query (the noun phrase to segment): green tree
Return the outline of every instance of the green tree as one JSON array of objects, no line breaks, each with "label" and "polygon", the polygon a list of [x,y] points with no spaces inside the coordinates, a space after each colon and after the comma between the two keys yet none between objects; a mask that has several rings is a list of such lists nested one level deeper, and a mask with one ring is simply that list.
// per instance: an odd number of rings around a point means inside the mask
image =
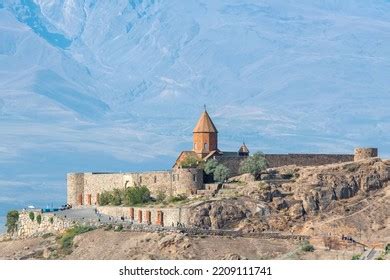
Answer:
[{"label": "green tree", "polygon": [[187,156],[180,164],[182,168],[194,168],[199,166],[200,162],[200,161],[197,157],[193,156]]},{"label": "green tree", "polygon": [[151,201],[151,198],[149,189],[145,186],[133,186],[135,187],[126,188],[125,191],[125,196],[124,201],[126,205],[130,206],[134,205],[141,204]]},{"label": "green tree", "polygon": [[124,200],[124,191],[122,191],[116,188],[117,189],[114,189],[111,196],[109,197],[111,198],[110,203],[115,206],[117,206],[121,205]]},{"label": "green tree", "polygon": [[41,224],[42,220],[42,217],[39,213],[36,218],[38,224]]},{"label": "green tree", "polygon": [[19,212],[15,210],[14,210],[7,212],[7,220],[6,224],[7,230],[8,233],[12,233],[16,231],[17,229],[17,223],[19,219]]},{"label": "green tree", "polygon": [[253,175],[256,179],[258,179],[262,171],[267,167],[267,163],[265,157],[265,155],[261,152],[256,152],[251,156],[242,161],[240,165],[240,173],[249,173]]},{"label": "green tree", "polygon": [[215,169],[213,175],[214,173],[214,180],[218,182],[224,182],[228,178],[230,174],[230,170],[227,167],[222,164],[218,164]]},{"label": "green tree", "polygon": [[113,200],[111,192],[107,191],[103,191],[99,196],[99,205],[103,206],[107,205]]},{"label": "green tree", "polygon": [[215,159],[210,159],[212,160],[208,160],[205,165],[204,169],[205,173],[209,175],[209,174],[213,174],[214,173],[216,168],[218,165],[218,161]]},{"label": "green tree", "polygon": [[34,221],[35,217],[35,216],[34,212],[29,212],[29,217],[31,221]]}]

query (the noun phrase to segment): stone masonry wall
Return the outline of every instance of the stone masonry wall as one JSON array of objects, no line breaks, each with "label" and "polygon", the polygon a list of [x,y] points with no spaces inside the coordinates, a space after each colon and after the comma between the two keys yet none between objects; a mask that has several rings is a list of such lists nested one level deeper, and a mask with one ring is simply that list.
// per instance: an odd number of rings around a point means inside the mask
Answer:
[{"label": "stone masonry wall", "polygon": [[239,171],[241,162],[247,158],[246,156],[237,156],[233,157],[221,156],[216,156],[217,161],[222,164],[226,166],[230,171],[230,176],[236,176],[240,174],[240,172]]},{"label": "stone masonry wall", "polygon": [[354,161],[356,161],[368,159],[374,157],[378,157],[378,149],[376,148],[355,148],[354,153]]},{"label": "stone masonry wall", "polygon": [[203,188],[203,170],[195,168],[173,168],[172,179],[173,192],[175,195],[180,194],[185,194],[187,195],[196,194],[196,191]]},{"label": "stone masonry wall", "polygon": [[[150,211],[151,215],[151,225],[157,225],[157,212],[160,211],[163,213],[164,226],[172,226],[172,223],[175,227],[179,223],[187,225],[190,215],[190,209],[185,207],[171,208],[164,208],[142,207],[126,207],[104,206],[100,206],[96,208],[100,213],[108,215],[117,218],[123,217],[126,219],[131,219],[131,212],[135,213],[134,214],[134,221],[138,223],[139,219],[139,212],[142,216],[142,223],[146,223],[145,214],[146,212]],[[133,208],[133,210],[130,209]]]},{"label": "stone masonry wall", "polygon": [[[34,220],[32,221],[29,216],[30,211],[20,211],[19,214],[19,218],[17,226],[17,230],[11,238],[25,238],[41,236],[47,233],[53,233],[53,234],[61,232],[73,226],[75,224],[69,220],[61,218],[56,216],[52,213],[40,213],[40,211],[33,211],[35,216]],[[42,219],[40,224],[36,220],[37,215],[41,215]],[[53,224],[50,221],[51,216],[53,220]]]},{"label": "stone masonry wall", "polygon": [[84,194],[84,173],[68,173],[67,176],[67,203],[71,204],[72,205],[77,205],[77,201],[79,196]]},{"label": "stone masonry wall", "polygon": [[349,162],[354,160],[354,155],[350,154],[266,154],[265,157],[270,168],[284,166],[288,165],[307,166],[316,166],[336,163]]},{"label": "stone masonry wall", "polygon": [[[283,166],[287,165],[308,166],[316,166],[320,165],[354,161],[354,155],[344,154],[265,154],[265,157],[270,168]],[[229,168],[230,172],[230,176],[236,176],[240,174],[239,170],[241,162],[248,157],[234,156],[231,157],[227,156],[216,156],[217,161]]]},{"label": "stone masonry wall", "polygon": [[127,187],[131,187],[135,185],[146,185],[154,197],[161,192],[169,196],[181,194],[191,194],[196,193],[196,190],[202,188],[203,184],[203,171],[195,168],[174,169],[173,171],[161,171],[137,173],[69,173],[67,177],[68,199],[68,203],[74,206],[87,205],[98,205],[98,196],[105,191],[111,191],[116,188],[121,189]]}]

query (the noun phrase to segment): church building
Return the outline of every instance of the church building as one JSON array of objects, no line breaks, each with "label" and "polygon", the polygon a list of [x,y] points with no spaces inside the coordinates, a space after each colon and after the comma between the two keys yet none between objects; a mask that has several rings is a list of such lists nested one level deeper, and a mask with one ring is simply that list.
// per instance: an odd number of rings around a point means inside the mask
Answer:
[{"label": "church building", "polygon": [[218,131],[206,109],[205,109],[195,126],[193,133],[193,142],[191,151],[182,151],[179,155],[175,163],[174,167],[179,168],[184,161],[189,157],[196,158],[200,161],[204,161],[206,162],[211,159],[216,159],[220,163],[224,164],[230,171],[230,175],[234,176],[239,174],[239,165],[242,160],[249,156],[249,150],[244,142],[237,152],[221,151],[218,147]]}]

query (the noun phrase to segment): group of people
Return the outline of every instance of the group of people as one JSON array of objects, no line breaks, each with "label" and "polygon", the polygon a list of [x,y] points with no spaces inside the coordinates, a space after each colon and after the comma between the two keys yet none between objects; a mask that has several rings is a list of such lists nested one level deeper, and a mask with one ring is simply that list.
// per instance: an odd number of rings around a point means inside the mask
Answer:
[{"label": "group of people", "polygon": [[341,239],[347,241],[349,241],[353,243],[357,243],[356,242],[352,237],[348,236],[344,236],[344,234],[343,234]]},{"label": "group of people", "polygon": [[[186,227],[184,223],[177,222],[176,224],[176,228],[186,228]],[[171,226],[174,228],[175,226],[174,222],[173,221]]]}]

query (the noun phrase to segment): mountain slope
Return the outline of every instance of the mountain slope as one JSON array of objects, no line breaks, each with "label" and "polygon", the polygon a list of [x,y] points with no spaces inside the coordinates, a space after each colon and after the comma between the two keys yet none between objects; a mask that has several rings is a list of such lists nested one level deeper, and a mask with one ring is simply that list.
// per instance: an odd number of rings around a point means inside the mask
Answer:
[{"label": "mountain slope", "polygon": [[[64,173],[74,168],[81,170],[121,170],[155,168],[168,168],[179,150],[191,147],[191,131],[205,103],[219,130],[221,149],[236,150],[244,137],[252,152],[259,149],[268,152],[351,152],[356,145],[377,146],[384,157],[390,156],[390,111],[390,82],[388,78],[390,67],[390,1],[271,1],[242,0],[238,1],[163,0],[95,1],[1,0],[0,5],[0,123],[2,134],[0,142],[0,168],[14,170],[11,174],[0,173],[1,179],[29,180],[35,187],[50,182],[45,173],[50,172],[58,190],[64,193]],[[0,184],[0,197],[10,197],[9,193]],[[37,181],[27,174],[41,174]]]}]

